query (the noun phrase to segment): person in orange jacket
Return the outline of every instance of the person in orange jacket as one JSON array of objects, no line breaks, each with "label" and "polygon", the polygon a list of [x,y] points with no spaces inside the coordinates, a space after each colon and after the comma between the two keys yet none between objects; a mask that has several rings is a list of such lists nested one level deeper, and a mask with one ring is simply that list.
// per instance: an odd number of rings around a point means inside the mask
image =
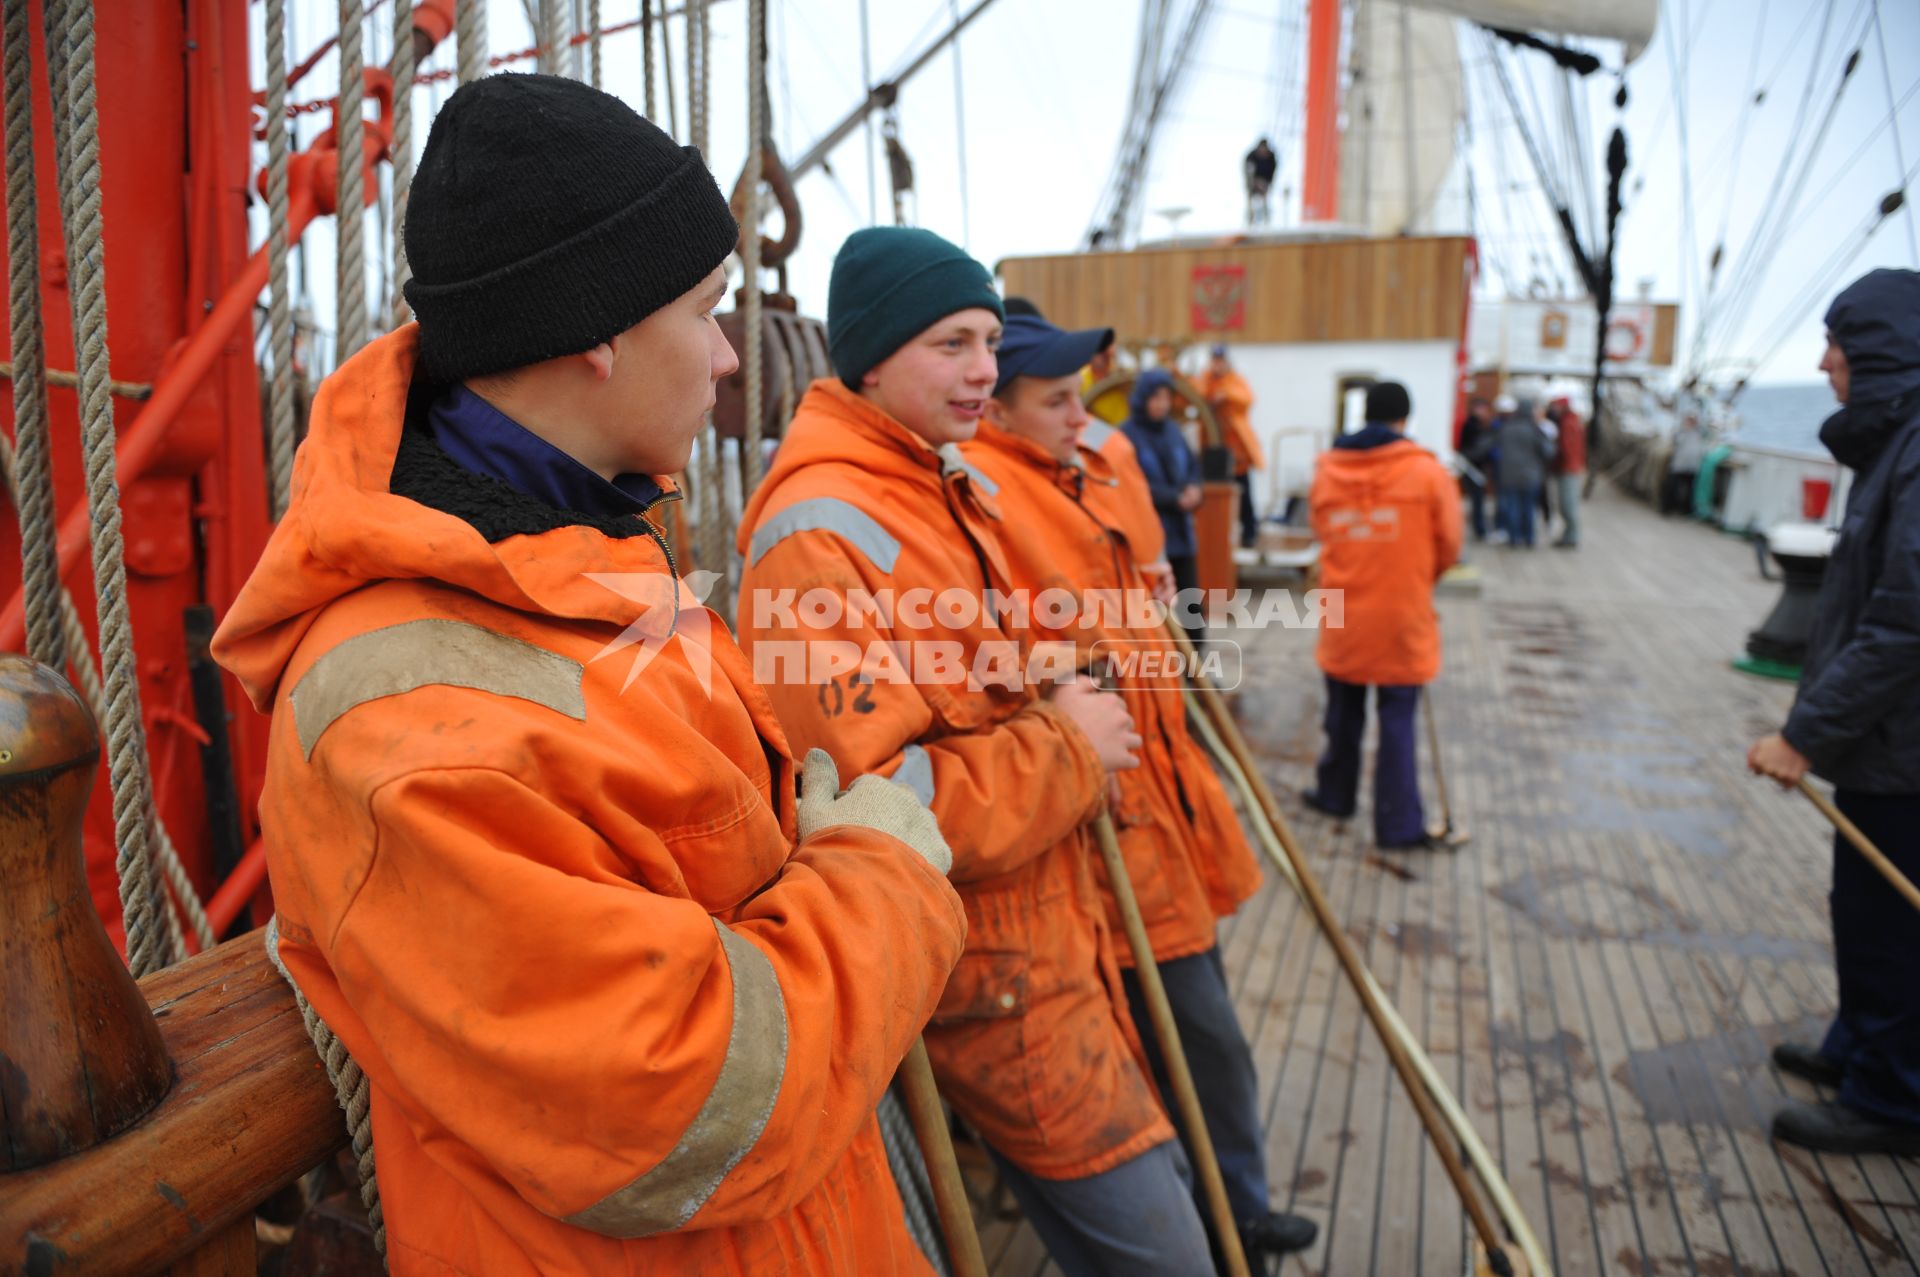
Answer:
[{"label": "person in orange jacket", "polygon": [[786,735],[722,623],[692,597],[649,510],[674,495],[660,475],[683,468],[718,380],[738,365],[712,317],[738,230],[704,163],[613,97],[557,76],[494,75],[458,89],[437,116],[411,190],[408,297],[419,320],[351,356],[321,387],[294,470],[292,503],[218,634],[214,651],[272,723],[260,818],[278,914],[267,940],[284,972],[366,1072],[390,1266],[398,1274],[930,1274],[908,1231],[875,1117],[877,1103],[963,948],[964,913],[943,872],[951,858],[929,812],[905,786],[865,777],[842,796],[831,759],[810,755],[798,801]]},{"label": "person in orange jacket", "polygon": [[[1216,920],[1234,912],[1261,885],[1260,869],[1205,754],[1188,734],[1179,675],[1157,662],[1178,652],[1160,623],[1126,528],[1096,494],[1114,492],[1119,481],[1103,457],[1085,446],[1090,419],[1078,393],[1077,370],[1112,337],[1111,330],[1064,331],[1038,317],[1009,316],[998,355],[999,375],[982,425],[962,453],[995,483],[1003,516],[1029,533],[1005,540],[1005,552],[1016,588],[1034,594],[1062,588],[1074,598],[1072,615],[1049,627],[1036,611],[1044,639],[1073,644],[1077,661],[1117,684],[1144,742],[1141,767],[1117,774],[1119,797],[1109,807],[1153,952],[1168,994],[1246,1252],[1256,1260],[1305,1248],[1318,1232],[1312,1221],[1271,1211],[1266,1168],[1266,1141],[1253,1056],[1234,1009],[1217,944]],[[1144,1038],[1163,1096],[1170,1088],[1129,950],[1119,954],[1135,1023]],[[1102,865],[1096,867],[1115,935],[1124,929]]]},{"label": "person in orange jacket", "polygon": [[1376,691],[1380,731],[1375,763],[1374,822],[1377,844],[1386,849],[1421,849],[1436,845],[1426,829],[1418,782],[1416,719],[1421,688],[1439,674],[1441,655],[1438,621],[1431,599],[1434,583],[1458,559],[1464,527],[1456,487],[1441,461],[1403,436],[1412,405],[1403,385],[1380,381],[1367,390],[1365,428],[1342,437],[1318,460],[1309,496],[1311,524],[1322,547],[1322,588],[1343,593],[1343,625],[1322,628],[1316,654],[1327,684],[1326,748],[1319,760],[1315,787],[1304,795],[1308,805],[1337,818],[1349,818],[1355,810],[1369,687]]},{"label": "person in orange jacket", "polygon": [[1087,824],[1106,799],[1110,773],[1135,768],[1141,743],[1121,698],[1073,675],[1070,659],[1045,668],[1017,617],[1004,543],[1013,535],[984,476],[962,456],[994,385],[1003,311],[987,270],[956,247],[926,230],[886,227],[856,231],[834,259],[828,306],[829,348],[837,375],[810,386],[740,526],[742,637],[789,733],[799,744],[826,749],[846,771],[879,771],[917,786],[947,834],[968,923],[966,950],[924,1035],[943,1095],[981,1138],[1056,1261],[1069,1275],[1205,1273],[1211,1266],[1185,1160],[1143,1066],[1091,867]]},{"label": "person in orange jacket", "polygon": [[1258,535],[1258,518],[1253,499],[1251,473],[1265,467],[1264,451],[1250,420],[1250,413],[1255,397],[1244,376],[1232,367],[1227,346],[1217,343],[1211,349],[1208,369],[1199,379],[1199,388],[1210,406],[1221,429],[1224,442],[1233,455],[1235,476],[1240,489],[1239,516],[1242,548],[1253,547]]}]

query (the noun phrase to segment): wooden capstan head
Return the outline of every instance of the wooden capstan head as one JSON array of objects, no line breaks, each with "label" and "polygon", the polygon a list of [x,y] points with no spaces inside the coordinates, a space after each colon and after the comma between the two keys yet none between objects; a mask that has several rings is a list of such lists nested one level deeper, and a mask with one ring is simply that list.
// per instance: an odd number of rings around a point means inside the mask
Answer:
[{"label": "wooden capstan head", "polygon": [[100,739],[91,713],[75,691],[54,671],[21,655],[0,655],[0,1123],[0,1173],[36,1166],[98,1144],[138,1120],[165,1095],[173,1073],[148,1004],[116,952],[91,901],[83,869],[81,824],[100,758]]}]

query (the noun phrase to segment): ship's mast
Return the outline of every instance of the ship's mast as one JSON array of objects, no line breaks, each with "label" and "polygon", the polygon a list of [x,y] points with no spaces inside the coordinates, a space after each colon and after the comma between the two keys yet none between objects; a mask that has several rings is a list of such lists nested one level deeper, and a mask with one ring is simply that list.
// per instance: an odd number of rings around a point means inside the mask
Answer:
[{"label": "ship's mast", "polygon": [[1310,223],[1337,220],[1339,166],[1340,50],[1342,30],[1342,0],[1309,0],[1307,87],[1302,186],[1302,221]]}]

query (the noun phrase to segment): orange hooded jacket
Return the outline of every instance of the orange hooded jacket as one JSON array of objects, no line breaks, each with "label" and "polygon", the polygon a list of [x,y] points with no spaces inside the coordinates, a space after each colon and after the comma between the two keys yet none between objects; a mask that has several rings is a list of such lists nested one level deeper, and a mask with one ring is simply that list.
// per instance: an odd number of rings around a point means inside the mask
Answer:
[{"label": "orange hooded jacket", "polygon": [[1264,450],[1250,420],[1250,410],[1256,399],[1243,375],[1231,369],[1218,375],[1210,369],[1199,378],[1198,387],[1211,406],[1220,425],[1224,442],[1234,455],[1236,476],[1265,467]]},{"label": "orange hooded jacket", "polygon": [[792,765],[782,729],[722,624],[680,587],[656,530],[637,519],[585,523],[457,467],[408,418],[417,331],[410,326],[365,348],[322,385],[295,469],[292,504],[216,638],[215,653],[272,721],[262,818],[285,968],[371,1078],[373,1132],[393,1268],[399,1274],[852,1274],[928,1271],[906,1230],[872,1110],[961,951],[963,912],[942,876],[894,838],[859,827],[832,827],[796,847]]},{"label": "orange hooded jacket", "polygon": [[1323,672],[1345,682],[1376,685],[1416,685],[1431,681],[1440,670],[1441,646],[1431,590],[1442,573],[1457,560],[1463,535],[1458,486],[1442,463],[1414,442],[1400,438],[1369,448],[1334,448],[1319,456],[1309,496],[1311,524],[1322,546],[1321,587],[1344,592],[1343,624],[1321,628],[1316,656]]},{"label": "orange hooded jacket", "polygon": [[[1121,798],[1112,815],[1156,961],[1168,961],[1206,951],[1217,943],[1215,925],[1259,889],[1261,873],[1229,802],[1204,753],[1188,735],[1179,677],[1147,669],[1143,661],[1163,661],[1177,650],[1160,624],[1130,624],[1125,608],[1146,603],[1150,592],[1122,532],[1093,496],[1114,491],[1120,483],[1102,456],[1082,447],[1079,466],[1063,466],[1036,445],[984,421],[963,454],[996,483],[1003,516],[1025,532],[1004,542],[1014,586],[1036,596],[1045,589],[1064,589],[1076,598],[1075,619],[1042,637],[1074,644],[1082,664],[1117,664],[1118,686],[1144,742],[1140,767],[1116,773]],[[1107,903],[1110,930],[1124,934],[1103,863],[1094,868]],[[1122,945],[1118,959],[1130,967],[1132,954]]]},{"label": "orange hooded jacket", "polygon": [[989,491],[952,446],[936,453],[893,419],[834,379],[810,387],[740,525],[742,638],[796,746],[827,748],[845,772],[878,771],[921,788],[953,849],[952,869],[968,917],[967,949],[924,1036],[944,1096],[1000,1154],[1042,1179],[1080,1178],[1112,1168],[1173,1136],[1141,1064],[1082,830],[1105,794],[1106,773],[1086,736],[1020,679],[1027,643],[977,606],[987,590],[1009,591],[1000,517]]},{"label": "orange hooded jacket", "polygon": [[1086,496],[1102,512],[1102,521],[1125,537],[1133,560],[1142,565],[1163,562],[1165,553],[1165,532],[1131,439],[1122,430],[1095,417],[1090,420],[1082,436],[1083,447],[1103,457],[1111,470],[1114,483],[1096,485]]}]

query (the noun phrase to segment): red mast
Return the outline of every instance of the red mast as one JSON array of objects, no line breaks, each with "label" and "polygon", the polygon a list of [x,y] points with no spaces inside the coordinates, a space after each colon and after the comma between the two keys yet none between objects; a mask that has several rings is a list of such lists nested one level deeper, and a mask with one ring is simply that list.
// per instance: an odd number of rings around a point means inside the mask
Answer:
[{"label": "red mast", "polygon": [[1303,222],[1336,221],[1338,205],[1339,144],[1339,59],[1342,30],[1341,0],[1308,0],[1309,12],[1306,116],[1303,161]]}]

